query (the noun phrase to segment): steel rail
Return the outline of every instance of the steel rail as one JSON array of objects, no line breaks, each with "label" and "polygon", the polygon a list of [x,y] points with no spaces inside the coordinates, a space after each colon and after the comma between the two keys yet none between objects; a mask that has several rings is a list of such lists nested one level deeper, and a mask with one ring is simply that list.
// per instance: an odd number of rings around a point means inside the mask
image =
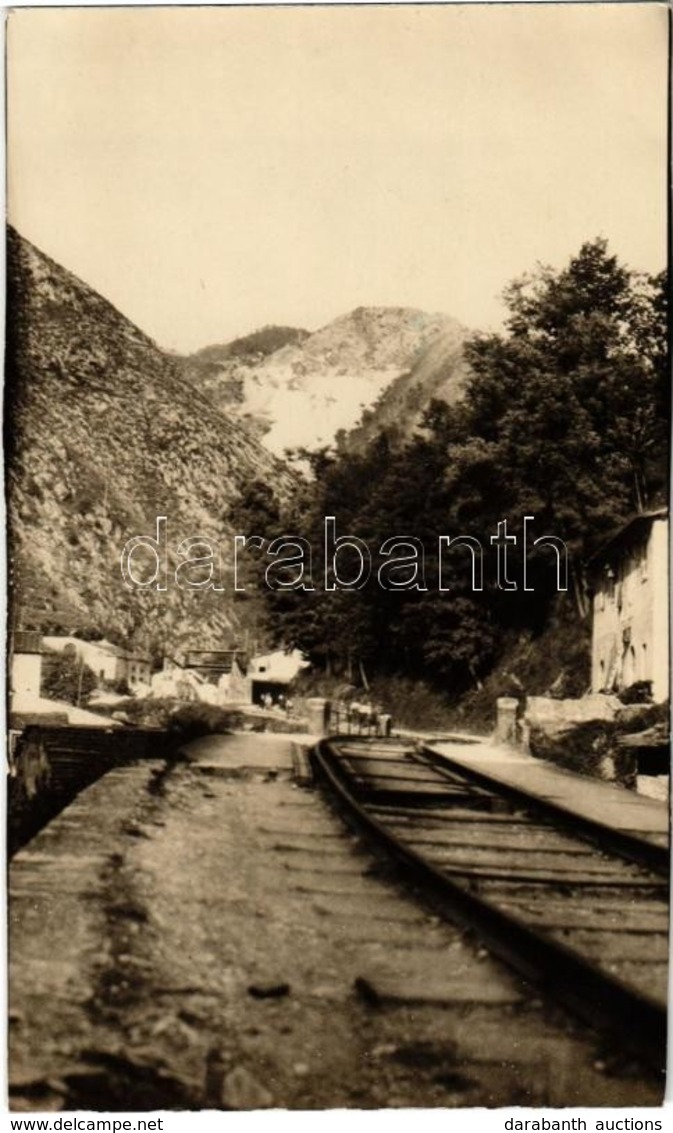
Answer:
[{"label": "steel rail", "polygon": [[571,829],[573,835],[585,838],[605,849],[667,877],[669,873],[669,848],[627,831],[617,830],[595,819],[579,815],[553,800],[528,794],[523,788],[507,784],[480,769],[468,768],[424,744],[418,749],[425,766],[433,765],[440,774],[445,771],[508,799],[518,805],[523,805],[530,811],[562,823]]},{"label": "steel rail", "polygon": [[333,791],[348,816],[360,827],[371,834],[403,865],[408,876],[419,882],[439,903],[440,909],[447,918],[470,930],[476,930],[491,951],[526,979],[594,1027],[618,1036],[625,1047],[643,1058],[658,1072],[665,1074],[667,1014],[665,1006],[601,969],[573,949],[536,931],[526,922],[510,912],[505,913],[485,898],[478,896],[398,838],[356,798],[340,761],[338,736],[318,741],[311,754],[314,768]]}]

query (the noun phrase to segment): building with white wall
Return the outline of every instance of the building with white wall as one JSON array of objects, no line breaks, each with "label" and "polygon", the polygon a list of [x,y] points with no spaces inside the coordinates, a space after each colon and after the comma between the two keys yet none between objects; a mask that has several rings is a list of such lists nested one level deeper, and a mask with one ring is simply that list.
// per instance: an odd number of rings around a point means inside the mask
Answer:
[{"label": "building with white wall", "polygon": [[100,685],[108,683],[113,684],[125,680],[131,688],[139,684],[150,684],[151,662],[149,657],[138,652],[121,648],[104,639],[96,641],[85,641],[72,636],[58,635],[48,635],[43,637],[43,645],[48,651],[58,652],[71,651],[91,669]]},{"label": "building with white wall", "polygon": [[39,698],[40,694],[42,659],[43,650],[39,633],[31,631],[15,631],[12,638],[10,684],[10,692],[12,699]]},{"label": "building with white wall", "polygon": [[636,515],[602,547],[590,563],[593,595],[592,650],[592,691],[617,692],[639,681],[651,682],[653,699],[662,703],[669,695],[669,526],[667,508]]}]

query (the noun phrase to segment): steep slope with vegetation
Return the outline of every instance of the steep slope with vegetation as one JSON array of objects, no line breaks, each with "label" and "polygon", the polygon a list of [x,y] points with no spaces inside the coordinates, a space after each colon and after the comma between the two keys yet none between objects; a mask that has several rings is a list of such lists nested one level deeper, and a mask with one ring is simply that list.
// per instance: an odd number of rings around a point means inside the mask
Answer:
[{"label": "steep slope with vegetation", "polygon": [[268,421],[256,414],[246,399],[246,388],[254,378],[256,369],[264,359],[287,346],[299,345],[309,336],[309,332],[301,329],[277,326],[268,326],[228,343],[208,346],[191,355],[175,358],[187,380],[201,392],[207,395],[214,405],[226,415],[233,416],[256,436],[262,437],[268,428]]},{"label": "steep slope with vegetation", "polygon": [[186,384],[177,364],[98,294],[10,229],[8,235],[8,335],[6,365],[5,431],[10,542],[10,576],[15,618],[23,625],[99,630],[159,650],[183,640],[219,641],[236,621],[231,593],[183,592],[173,584],[164,594],[125,590],[120,569],[120,554],[126,542],[135,534],[155,534],[157,516],[167,516],[170,556],[175,566],[177,543],[188,537],[205,534],[227,553],[231,533],[222,516],[253,476],[272,482],[280,495],[289,492],[294,476],[240,426],[217,411],[207,397]]},{"label": "steep slope with vegetation", "polygon": [[469,333],[458,323],[451,320],[420,353],[410,369],[388,384],[372,406],[364,409],[359,422],[351,430],[342,430],[336,437],[338,449],[344,453],[361,453],[384,431],[389,442],[397,447],[409,440],[421,424],[423,414],[432,400],[439,400],[451,406],[462,398],[469,376],[469,368],[464,347]]}]

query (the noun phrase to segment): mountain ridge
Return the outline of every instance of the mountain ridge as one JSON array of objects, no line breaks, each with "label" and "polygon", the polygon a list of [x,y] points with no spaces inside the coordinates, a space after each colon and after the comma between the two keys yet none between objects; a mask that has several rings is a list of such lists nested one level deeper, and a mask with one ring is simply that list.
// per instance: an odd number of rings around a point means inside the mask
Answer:
[{"label": "mountain ridge", "polygon": [[[334,443],[335,439],[356,432],[360,445],[376,431],[377,422],[368,417],[369,425],[364,427],[362,418],[379,406],[383,426],[401,404],[411,413],[413,398],[400,392],[404,386],[415,389],[416,409],[423,404],[425,388],[447,400],[455,401],[467,371],[460,352],[469,332],[453,317],[406,307],[358,307],[313,332],[290,341],[260,357],[257,353],[235,354],[225,348],[205,348],[182,364],[187,378],[208,391],[215,404],[225,407],[248,427],[272,451],[278,454],[289,448],[314,448]],[[220,351],[209,374],[199,373],[194,359],[213,356],[214,349]],[[408,428],[415,426],[419,415],[413,411]],[[388,392],[399,382],[397,395]],[[237,343],[254,339],[258,331]]]}]

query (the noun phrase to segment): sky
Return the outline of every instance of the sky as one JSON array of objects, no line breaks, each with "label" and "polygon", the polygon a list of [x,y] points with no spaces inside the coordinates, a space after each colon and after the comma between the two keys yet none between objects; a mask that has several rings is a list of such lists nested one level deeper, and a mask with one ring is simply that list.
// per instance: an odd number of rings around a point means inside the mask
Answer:
[{"label": "sky", "polygon": [[411,306],[452,315],[474,330],[501,326],[503,286],[541,262],[561,268],[585,241],[603,234],[622,261],[637,270],[660,271],[666,264],[666,155],[667,21],[665,5],[649,4],[464,5],[365,7],[16,9],[8,22],[8,207],[10,220],[24,236],[103,294],[165,349],[187,352],[275,323],[315,329],[358,306]]}]

